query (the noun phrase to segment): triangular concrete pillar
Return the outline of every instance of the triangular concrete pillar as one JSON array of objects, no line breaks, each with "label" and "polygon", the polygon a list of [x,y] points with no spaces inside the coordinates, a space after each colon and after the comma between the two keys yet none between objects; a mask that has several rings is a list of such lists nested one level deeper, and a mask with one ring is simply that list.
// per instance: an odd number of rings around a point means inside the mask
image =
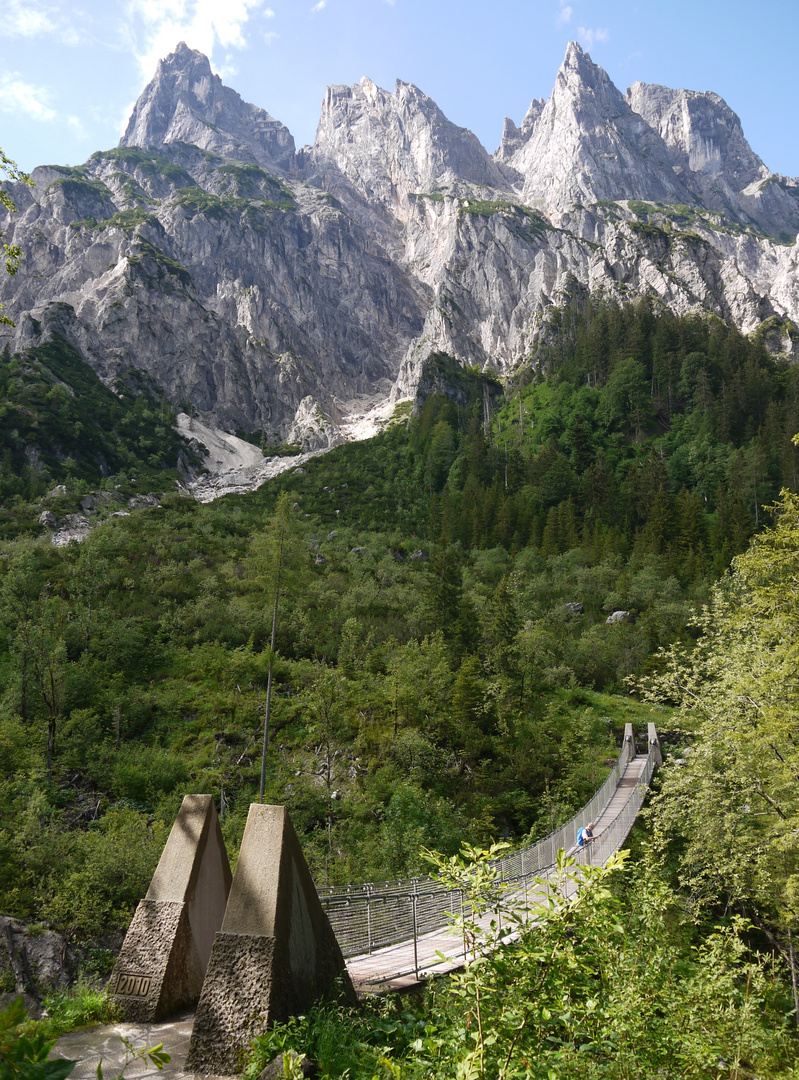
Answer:
[{"label": "triangular concrete pillar", "polygon": [[119,1002],[124,1019],[148,1022],[162,1019],[198,1002],[216,931],[221,927],[231,884],[231,872],[212,795],[188,795],[184,798],[145,898],[139,903],[109,983],[109,993]]},{"label": "triangular concrete pillar", "polygon": [[285,806],[251,805],[221,932],[216,937],[197,1010],[186,1070],[205,1074],[232,1075],[240,1071],[252,1040],[271,1024],[305,1012],[339,981],[344,991],[355,1000],[344,959],[321,903]]}]

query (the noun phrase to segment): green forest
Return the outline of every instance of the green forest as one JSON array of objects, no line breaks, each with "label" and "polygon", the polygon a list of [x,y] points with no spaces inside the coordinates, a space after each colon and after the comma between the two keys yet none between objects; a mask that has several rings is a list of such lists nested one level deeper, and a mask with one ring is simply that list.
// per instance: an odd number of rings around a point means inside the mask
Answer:
[{"label": "green forest", "polygon": [[[265,1037],[250,1070],[284,1048],[312,1052],[330,1077],[417,1076],[791,1076],[796,1053],[794,932],[799,911],[797,844],[796,568],[799,539],[799,370],[770,351],[770,325],[747,337],[713,317],[673,315],[644,300],[628,306],[577,299],[550,319],[535,357],[506,386],[439,353],[427,360],[420,397],[372,441],[342,445],[247,494],[200,505],[179,488],[179,467],[195,460],[172,426],[173,412],[143,378],[108,390],[62,340],[0,361],[0,910],[52,926],[82,947],[87,971],[99,978],[113,960],[107,936],[123,932],[146,887],[184,792],[213,792],[232,862],[259,782],[268,672],[274,670],[264,800],[287,805],[318,885],[430,872],[427,850],[439,851],[438,873],[460,873],[479,900],[490,845],[535,839],[570,817],[606,779],[626,723],[656,722],[669,755],[644,818],[631,837],[632,856],[596,873],[576,906],[564,905],[515,944],[412,1006],[388,1003],[355,1015],[334,1004]],[[107,495],[85,541],[57,548],[40,516],[78,512],[86,495]],[[154,504],[112,518],[109,511],[146,492]],[[485,1002],[485,1024],[473,1022],[475,994]]]}]

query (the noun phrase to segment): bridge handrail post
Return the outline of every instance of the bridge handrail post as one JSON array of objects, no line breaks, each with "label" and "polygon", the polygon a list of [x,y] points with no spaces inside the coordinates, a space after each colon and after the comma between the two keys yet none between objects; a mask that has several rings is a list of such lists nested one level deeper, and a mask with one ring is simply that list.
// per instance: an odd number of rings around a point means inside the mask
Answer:
[{"label": "bridge handrail post", "polygon": [[460,889],[461,922],[463,941],[463,955],[465,960],[467,953],[467,943],[465,923],[464,900],[464,890]]},{"label": "bridge handrail post", "polygon": [[372,952],[371,914],[371,889],[368,889],[366,893],[366,910],[367,932],[367,951],[370,956]]},{"label": "bridge handrail post", "polygon": [[626,723],[624,730],[624,749],[626,752],[626,764],[634,759],[636,755],[635,742],[632,723]]},{"label": "bridge handrail post", "polygon": [[663,762],[662,753],[658,734],[654,722],[648,722],[648,743],[649,753],[653,755],[655,765],[662,766]]},{"label": "bridge handrail post", "polygon": [[417,901],[416,882],[414,879],[414,891],[411,897],[412,903],[413,928],[414,946],[414,968],[416,980],[419,981],[418,945],[417,920]]}]

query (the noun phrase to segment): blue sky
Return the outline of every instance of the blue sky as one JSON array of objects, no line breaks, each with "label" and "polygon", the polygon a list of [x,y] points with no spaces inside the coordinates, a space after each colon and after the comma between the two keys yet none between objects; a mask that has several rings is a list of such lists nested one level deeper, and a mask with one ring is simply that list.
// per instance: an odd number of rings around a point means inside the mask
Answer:
[{"label": "blue sky", "polygon": [[578,39],[622,91],[635,80],[718,92],[741,117],[748,141],[773,171],[799,176],[799,67],[795,55],[799,18],[798,0],[728,0],[723,4],[706,0],[464,0],[224,0],[3,0],[0,48],[0,146],[26,170],[45,163],[80,164],[95,150],[116,145],[132,104],[153,73],[157,61],[182,40],[210,55],[214,69],[247,100],[260,105],[289,127],[299,145],[313,140],[322,97],[328,83],[356,83],[364,74],[389,90],[397,77],[414,83],[434,98],[451,120],[472,129],[491,152],[498,144],[505,114],[519,122],[532,98],[549,95],[568,40]]}]

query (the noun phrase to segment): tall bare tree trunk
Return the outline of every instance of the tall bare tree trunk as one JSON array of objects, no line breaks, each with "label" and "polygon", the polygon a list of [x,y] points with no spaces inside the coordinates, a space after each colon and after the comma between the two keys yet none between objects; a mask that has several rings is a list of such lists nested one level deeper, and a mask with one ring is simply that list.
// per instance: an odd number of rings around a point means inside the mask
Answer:
[{"label": "tall bare tree trunk", "polygon": [[264,730],[259,795],[259,801],[263,804],[264,796],[267,752],[268,748],[273,672],[274,653],[276,641],[276,632],[283,558],[283,551],[285,536],[285,529],[281,528],[281,535],[279,552],[272,625],[265,711]]}]

